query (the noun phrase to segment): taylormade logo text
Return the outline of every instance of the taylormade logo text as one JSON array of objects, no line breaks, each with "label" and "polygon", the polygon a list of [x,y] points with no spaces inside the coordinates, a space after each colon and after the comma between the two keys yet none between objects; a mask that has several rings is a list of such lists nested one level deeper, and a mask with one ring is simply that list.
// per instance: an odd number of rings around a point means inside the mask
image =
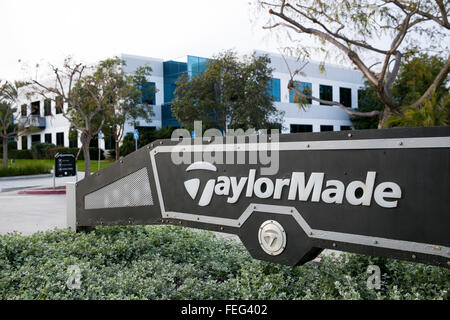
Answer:
[{"label": "taylormade logo text", "polygon": [[[211,202],[213,195],[227,197],[227,203],[233,204],[237,202],[241,196],[249,197],[281,199],[283,194],[287,193],[287,200],[300,201],[322,202],[330,204],[343,204],[344,198],[349,204],[354,205],[370,206],[373,200],[380,206],[384,208],[396,208],[402,193],[400,186],[393,182],[381,182],[375,186],[376,172],[368,171],[364,181],[352,181],[346,187],[341,180],[325,180],[325,172],[312,172],[307,180],[305,172],[292,172],[291,177],[283,179],[272,179],[268,177],[261,177],[257,178],[255,169],[250,169],[246,177],[224,176],[219,176],[215,179],[209,179],[203,189],[198,202],[199,206],[207,206]],[[196,199],[200,186],[200,179],[194,178],[184,182],[186,190],[192,199]],[[200,170],[217,171],[215,166],[206,162],[196,162],[189,166],[186,171]]]}]

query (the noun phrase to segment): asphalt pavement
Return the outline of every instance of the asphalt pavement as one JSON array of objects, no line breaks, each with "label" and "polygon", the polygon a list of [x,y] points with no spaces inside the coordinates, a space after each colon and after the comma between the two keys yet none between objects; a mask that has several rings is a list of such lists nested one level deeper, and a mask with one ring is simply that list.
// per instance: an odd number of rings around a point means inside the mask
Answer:
[{"label": "asphalt pavement", "polygon": [[[50,174],[44,174],[40,175],[21,176],[15,177],[4,177],[0,178],[0,193],[12,191],[32,188],[36,188],[53,187],[53,176]],[[64,186],[68,182],[74,182],[78,179],[79,180],[84,178],[84,172],[78,172],[78,178],[73,176],[67,177],[55,178],[55,186]]]}]

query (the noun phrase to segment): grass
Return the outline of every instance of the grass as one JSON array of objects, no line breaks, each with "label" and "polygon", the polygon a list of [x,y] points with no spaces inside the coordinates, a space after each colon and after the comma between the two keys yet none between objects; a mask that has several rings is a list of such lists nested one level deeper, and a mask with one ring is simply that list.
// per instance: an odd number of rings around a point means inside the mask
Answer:
[{"label": "grass", "polygon": [[[12,165],[9,159],[9,165],[7,169],[0,167],[0,177],[12,176],[25,175],[40,174],[45,173],[50,173],[54,165],[54,160],[46,160],[24,159],[16,159]],[[77,160],[78,171],[85,171],[85,164],[84,160]],[[100,169],[102,169],[109,165],[113,163],[113,161],[101,160],[100,163]],[[91,163],[91,172],[96,172],[98,168],[98,161],[94,160]]]}]

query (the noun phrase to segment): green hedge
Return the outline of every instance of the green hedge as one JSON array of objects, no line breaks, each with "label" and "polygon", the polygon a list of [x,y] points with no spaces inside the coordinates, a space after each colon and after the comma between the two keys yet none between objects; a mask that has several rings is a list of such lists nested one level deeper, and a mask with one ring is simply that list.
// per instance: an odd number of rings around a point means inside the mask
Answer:
[{"label": "green hedge", "polygon": [[[9,150],[8,153],[8,159],[33,159],[33,156],[31,150]],[[3,158],[3,154],[0,154],[0,157]]]},{"label": "green hedge", "polygon": [[[323,255],[321,263],[310,262],[302,266],[290,267],[254,260],[241,245],[233,241],[215,237],[212,233],[168,226],[131,226],[127,227],[99,227],[88,233],[74,233],[64,230],[40,232],[30,236],[11,234],[0,236],[0,299],[447,299],[450,273],[448,269],[393,260],[346,254],[336,257]],[[368,276],[366,271],[369,264],[379,265],[382,273],[382,286],[380,290],[368,289],[366,284]],[[70,275],[67,268],[76,264],[81,270],[81,288],[68,290],[66,283]]]},{"label": "green hedge", "polygon": [[18,166],[10,166],[6,169],[0,166],[0,177],[18,176],[23,175],[30,175],[39,174],[50,173],[50,169],[46,165],[42,164],[32,164],[34,165]]},{"label": "green hedge", "polygon": [[[48,159],[52,160],[57,153],[68,153],[72,154],[76,156],[79,149],[77,148],[56,147],[52,144],[40,143],[33,144],[33,145],[31,150],[10,150],[8,153],[8,159]],[[99,148],[95,147],[91,147],[89,150],[91,160],[98,160]],[[105,160],[104,152],[101,148],[100,151],[100,160]],[[79,155],[78,160],[84,160],[83,150]],[[2,158],[2,154],[0,152],[0,158]]]},{"label": "green hedge", "polygon": [[48,159],[50,150],[55,148],[57,147],[53,144],[49,143],[33,143],[31,148],[33,159]]}]

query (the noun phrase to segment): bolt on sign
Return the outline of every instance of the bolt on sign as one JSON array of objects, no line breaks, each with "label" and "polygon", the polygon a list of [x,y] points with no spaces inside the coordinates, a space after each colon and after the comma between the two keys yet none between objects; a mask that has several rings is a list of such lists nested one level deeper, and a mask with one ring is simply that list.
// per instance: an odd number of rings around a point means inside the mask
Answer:
[{"label": "bolt on sign", "polygon": [[376,256],[380,256],[450,267],[450,127],[433,127],[335,132],[245,136],[163,140],[155,141],[100,171],[75,184],[68,185],[68,225],[75,230],[97,225],[168,224],[236,234],[254,258],[289,265],[302,264],[313,259],[325,248]]}]

